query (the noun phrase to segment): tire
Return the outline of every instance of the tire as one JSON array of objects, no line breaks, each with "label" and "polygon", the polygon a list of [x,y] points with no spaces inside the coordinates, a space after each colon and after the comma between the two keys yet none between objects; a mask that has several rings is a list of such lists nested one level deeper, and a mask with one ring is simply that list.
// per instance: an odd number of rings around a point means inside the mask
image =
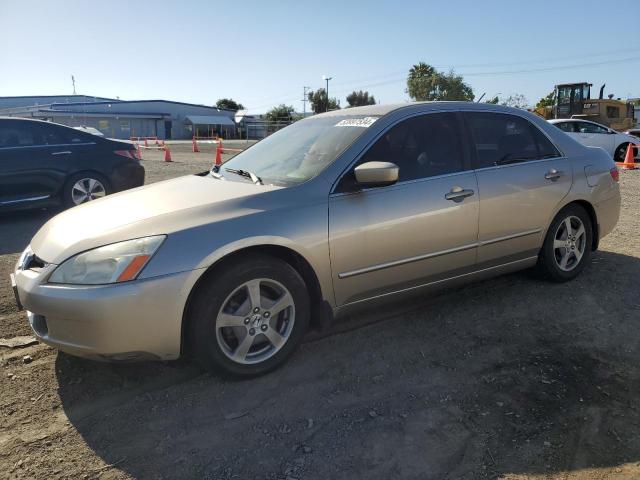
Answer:
[{"label": "tire", "polygon": [[[189,353],[206,369],[236,377],[250,377],[264,374],[280,366],[298,347],[308,327],[310,315],[309,298],[306,285],[299,273],[289,264],[277,258],[265,255],[250,254],[223,267],[213,275],[209,275],[198,288],[189,308],[186,320],[188,325],[187,336]],[[249,285],[255,293],[256,283],[261,294],[259,306],[249,297]],[[288,306],[278,311],[272,310],[279,304]]]},{"label": "tire", "polygon": [[[590,258],[593,244],[593,228],[590,216],[582,206],[575,204],[570,204],[559,212],[552,222],[547,232],[543,246],[539,253],[535,271],[540,277],[556,282],[565,282],[573,279],[584,269]],[[566,236],[568,220],[571,225],[572,235]],[[582,235],[580,226],[585,227]]]},{"label": "tire", "polygon": [[[63,204],[67,209],[95,199],[103,197],[111,193],[111,188],[107,179],[102,175],[95,172],[83,172],[73,175],[67,180],[63,188],[62,197]],[[80,183],[85,190],[86,195],[82,196],[82,191],[77,187]]]},{"label": "tire", "polygon": [[629,143],[623,143],[616,148],[614,155],[614,161],[617,162],[623,162],[625,161],[626,153]]}]

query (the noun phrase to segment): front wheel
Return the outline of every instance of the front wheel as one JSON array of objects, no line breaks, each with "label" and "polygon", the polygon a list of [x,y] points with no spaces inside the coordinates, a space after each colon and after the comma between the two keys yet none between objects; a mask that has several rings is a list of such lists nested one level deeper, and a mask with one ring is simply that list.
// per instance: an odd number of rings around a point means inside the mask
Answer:
[{"label": "front wheel", "polygon": [[562,209],[554,219],[548,231],[536,265],[536,271],[542,276],[556,282],[563,282],[573,279],[581,272],[590,258],[593,234],[593,229],[590,217],[583,207],[575,203]]},{"label": "front wheel", "polygon": [[301,341],[309,323],[309,299],[305,282],[294,268],[278,258],[252,254],[239,261],[235,262],[204,281],[197,291],[188,315],[190,347],[197,361],[206,368],[237,376],[247,377],[263,374],[281,365],[294,351]]}]

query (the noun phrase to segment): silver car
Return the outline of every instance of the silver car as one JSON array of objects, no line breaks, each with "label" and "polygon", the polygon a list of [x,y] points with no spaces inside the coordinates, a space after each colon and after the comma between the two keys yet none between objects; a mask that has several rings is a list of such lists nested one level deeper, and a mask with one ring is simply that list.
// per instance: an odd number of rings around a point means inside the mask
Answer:
[{"label": "silver car", "polygon": [[572,279],[585,267],[599,240],[613,229],[619,217],[620,199],[617,169],[605,151],[583,146],[546,121],[525,111],[478,103],[438,102],[350,108],[307,118],[277,132],[211,172],[178,178],[117,194],[63,212],[43,226],[19,260],[13,277],[17,299],[23,304],[36,337],[46,343],[71,354],[105,360],[174,359],[187,353],[208,367],[239,376],[262,374],[276,367],[292,354],[309,328],[318,328],[354,309],[531,267],[545,278],[560,282]]}]

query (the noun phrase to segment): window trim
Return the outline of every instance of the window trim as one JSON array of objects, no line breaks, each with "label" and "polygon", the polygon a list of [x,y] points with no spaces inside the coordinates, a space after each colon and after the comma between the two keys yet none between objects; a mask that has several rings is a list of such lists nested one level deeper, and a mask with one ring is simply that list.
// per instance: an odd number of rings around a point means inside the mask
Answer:
[{"label": "window trim", "polygon": [[[465,143],[469,143],[470,154],[473,171],[483,171],[493,169],[499,169],[509,167],[514,167],[525,164],[537,163],[556,160],[566,158],[566,156],[549,135],[524,116],[509,112],[499,112],[488,110],[462,110],[459,112],[463,114],[463,119],[466,129],[466,138]],[[520,162],[510,163],[502,165],[493,165],[484,167],[480,167],[475,146],[475,139],[469,122],[468,113],[488,113],[496,115],[507,115],[516,117],[526,122],[530,128],[535,128],[548,140],[558,153],[558,156],[547,158],[540,158],[533,160],[524,160]],[[531,133],[535,141],[535,136],[532,131]],[[562,132],[566,134],[568,132]]]},{"label": "window trim", "polygon": [[439,175],[401,181],[385,187],[370,187],[348,192],[337,192],[336,190],[342,180],[354,167],[357,163],[380,138],[393,128],[402,122],[409,120],[415,117],[436,114],[449,113],[454,115],[458,124],[458,129],[463,135],[465,130],[464,119],[460,110],[448,110],[438,110],[415,112],[399,118],[373,137],[361,150],[341,173],[337,176],[330,189],[329,196],[340,196],[349,195],[376,190],[386,190],[401,185],[425,181],[433,179],[472,172],[474,170],[469,148],[468,142],[461,140],[461,149],[463,170]]}]

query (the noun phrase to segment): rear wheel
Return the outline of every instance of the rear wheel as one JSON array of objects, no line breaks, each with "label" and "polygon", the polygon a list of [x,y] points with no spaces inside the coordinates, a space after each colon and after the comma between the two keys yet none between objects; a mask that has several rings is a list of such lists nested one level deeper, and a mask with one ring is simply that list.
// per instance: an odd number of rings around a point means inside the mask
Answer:
[{"label": "rear wheel", "polygon": [[536,271],[544,277],[557,282],[563,282],[575,278],[582,270],[590,258],[593,234],[593,229],[590,217],[583,207],[573,203],[560,211],[553,221],[548,231],[536,265]]},{"label": "rear wheel", "polygon": [[279,366],[291,355],[300,343],[309,323],[309,299],[304,281],[295,269],[285,262],[274,257],[258,255],[250,255],[208,279],[199,289],[189,310],[189,343],[196,360],[206,368],[237,376],[252,376],[265,373]]},{"label": "rear wheel", "polygon": [[105,196],[111,193],[109,184],[105,177],[94,172],[78,173],[69,178],[65,185],[63,193],[63,201],[66,207],[73,207]]},{"label": "rear wheel", "polygon": [[614,161],[617,162],[623,162],[625,161],[626,153],[629,143],[624,143],[617,147],[614,154]]}]

